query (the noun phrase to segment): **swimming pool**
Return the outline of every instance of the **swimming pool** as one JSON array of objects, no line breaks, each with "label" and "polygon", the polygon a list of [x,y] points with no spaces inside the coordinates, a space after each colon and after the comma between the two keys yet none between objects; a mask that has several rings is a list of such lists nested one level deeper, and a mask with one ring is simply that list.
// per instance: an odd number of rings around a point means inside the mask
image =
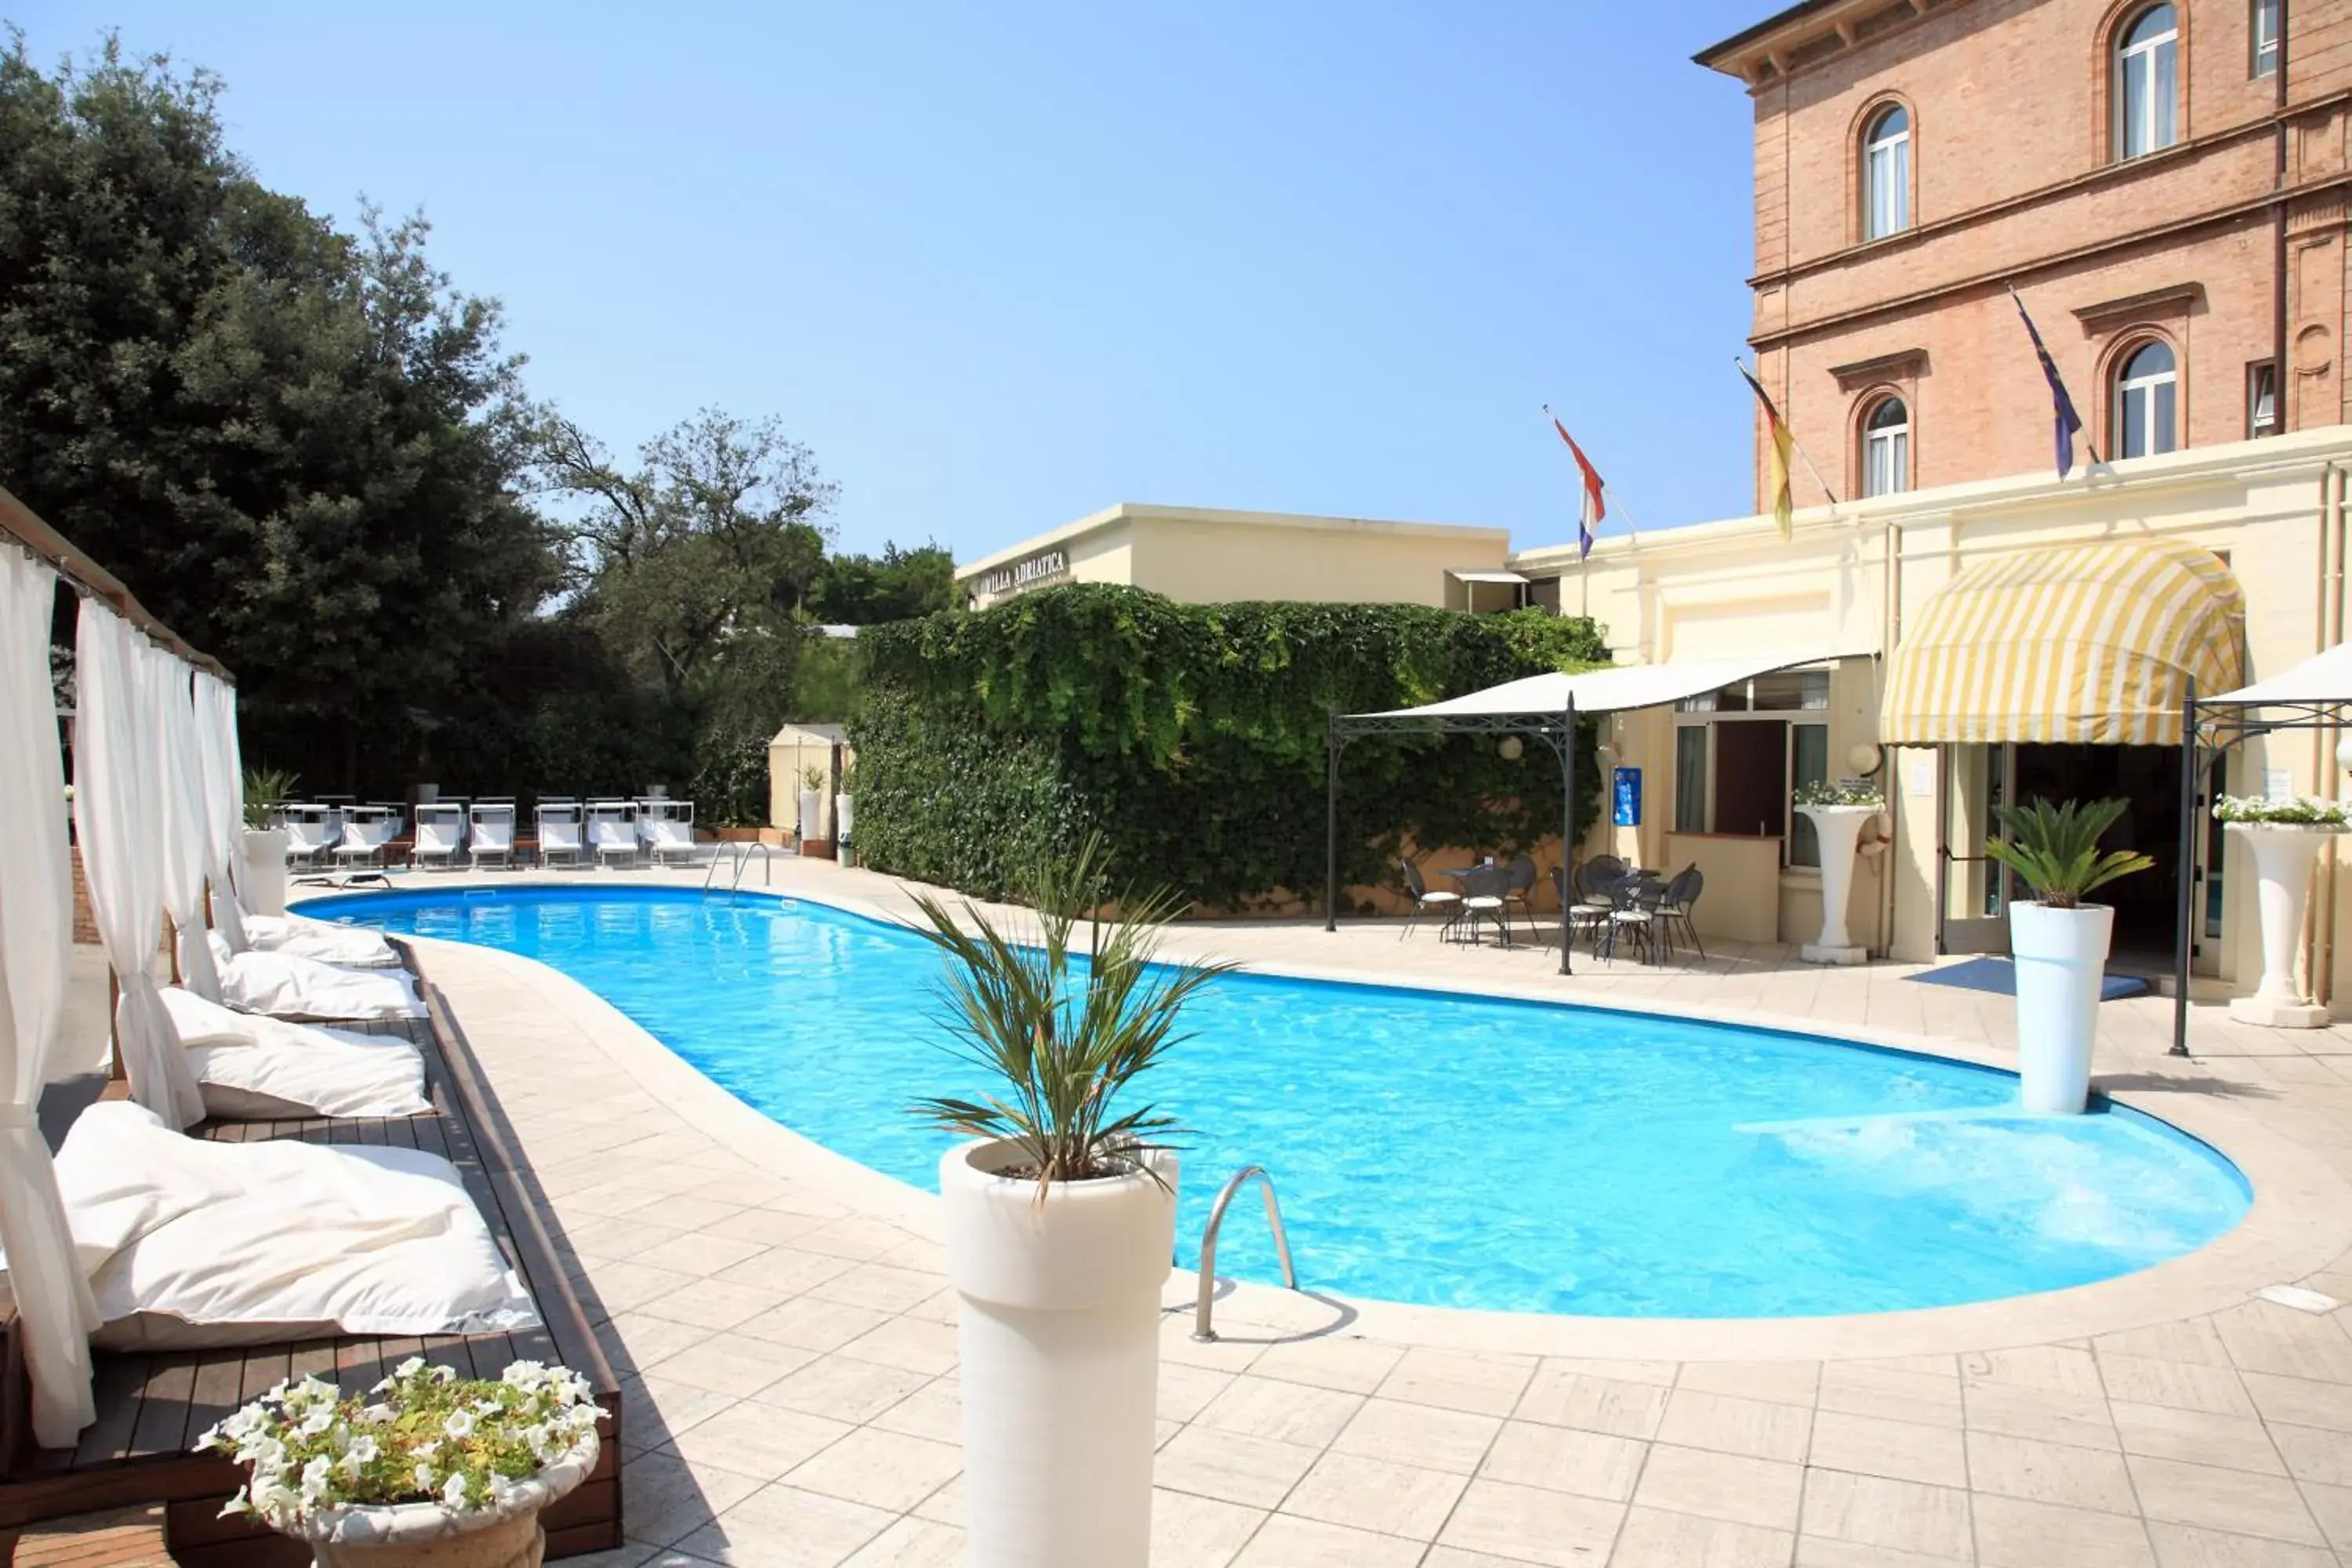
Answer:
[{"label": "swimming pool", "polygon": [[[1265,1163],[1276,1179],[1303,1286],[1360,1297],[1443,1306],[1626,1317],[1777,1317],[1946,1306],[2088,1283],[2150,1266],[2215,1239],[2242,1217],[2250,1192],[2228,1161],[2166,1124],[2121,1108],[2076,1118],[2033,1118],[2017,1110],[2012,1076],[1954,1062],[1787,1033],[1576,1007],[1243,974],[1214,984],[1189,1016],[1196,1033],[1143,1088],[1188,1128],[1178,1257],[1189,1263],[1217,1186],[1242,1163]],[[809,901],[666,889],[562,886],[373,894],[312,904],[312,913],[504,949],[544,962],[598,993],[698,1069],[775,1121],[859,1163],[930,1191],[947,1137],[906,1112],[914,1099],[983,1087],[929,1018],[940,960],[912,933]],[[1262,1218],[1244,1204],[1220,1237],[1220,1268],[1248,1279],[1279,1280]]]}]

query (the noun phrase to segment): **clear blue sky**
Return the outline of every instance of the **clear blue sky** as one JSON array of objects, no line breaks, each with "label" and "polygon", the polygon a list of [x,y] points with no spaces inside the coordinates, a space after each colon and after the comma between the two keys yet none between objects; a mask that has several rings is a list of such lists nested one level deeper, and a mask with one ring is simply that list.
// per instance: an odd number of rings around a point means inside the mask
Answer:
[{"label": "clear blue sky", "polygon": [[350,223],[362,195],[434,222],[433,256],[467,289],[501,298],[531,386],[623,451],[704,405],[781,417],[843,489],[835,522],[845,549],[937,539],[968,559],[1120,500],[1507,525],[1521,546],[1574,538],[1573,468],[1538,406],[1558,408],[1642,528],[1743,513],[1752,502],[1749,397],[1730,369],[1748,325],[1750,102],[1738,83],[1691,65],[1688,55],[1777,9],[1778,0],[1427,4],[864,4],[315,6],[120,0],[0,0],[42,60],[89,48],[103,29],[224,76],[232,142],[267,181]]}]

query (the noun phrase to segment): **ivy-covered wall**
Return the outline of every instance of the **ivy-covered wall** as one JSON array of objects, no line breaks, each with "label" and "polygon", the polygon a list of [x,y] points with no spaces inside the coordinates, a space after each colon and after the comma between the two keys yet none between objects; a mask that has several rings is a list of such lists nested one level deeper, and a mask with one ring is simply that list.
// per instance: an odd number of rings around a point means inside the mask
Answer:
[{"label": "ivy-covered wall", "polygon": [[[1481,616],[1411,605],[1250,603],[1192,606],[1134,588],[1082,584],[1049,589],[993,608],[866,628],[868,686],[862,715],[854,721],[859,854],[874,868],[992,897],[1011,892],[1021,868],[1093,826],[1104,830],[1126,878],[1170,885],[1198,903],[1230,910],[1283,890],[1319,900],[1324,879],[1326,751],[1329,714],[1407,707],[1544,671],[1607,661],[1594,624],[1536,611]],[[1558,765],[1540,743],[1506,760],[1493,738],[1370,737],[1353,742],[1345,756],[1339,817],[1343,881],[1365,887],[1395,880],[1391,859],[1402,843],[1510,851],[1557,834],[1560,815]],[[1589,733],[1580,741],[1579,837],[1598,815],[1599,776]]]}]

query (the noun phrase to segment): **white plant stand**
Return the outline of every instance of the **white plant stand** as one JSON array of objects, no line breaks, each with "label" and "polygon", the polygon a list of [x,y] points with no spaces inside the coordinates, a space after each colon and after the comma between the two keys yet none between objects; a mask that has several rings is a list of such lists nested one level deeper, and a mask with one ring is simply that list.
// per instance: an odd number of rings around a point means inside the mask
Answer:
[{"label": "white plant stand", "polygon": [[1799,954],[1803,962],[1837,965],[1858,965],[1866,960],[1866,949],[1852,942],[1848,930],[1848,910],[1859,837],[1864,825],[1877,815],[1878,808],[1872,805],[1801,805],[1798,809],[1814,824],[1820,847],[1822,927],[1817,941],[1801,945]]},{"label": "white plant stand", "polygon": [[1178,1160],[1163,1150],[1148,1156],[1156,1173],[1055,1185],[1041,1203],[1034,1182],[992,1174],[1020,1158],[1012,1144],[974,1142],[948,1152],[940,1163],[948,1273],[958,1293],[969,1568],[1149,1568],[1161,1291],[1172,1268]]},{"label": "white plant stand", "polygon": [[2101,986],[2112,934],[2114,909],[2101,904],[2056,909],[2037,901],[2020,901],[2010,906],[2010,931],[2015,979],[2021,1104],[2031,1113],[2077,1114],[2085,1108]]},{"label": "white plant stand", "polygon": [[2314,1002],[2295,983],[2295,967],[2315,855],[2326,840],[2347,831],[2334,825],[2233,822],[2225,824],[2226,830],[2241,835],[2252,853],[2256,868],[2263,973],[2253,995],[2231,999],[2229,1011],[2234,1021],[2270,1027],[2320,1028],[2329,1024],[2329,1009]]}]

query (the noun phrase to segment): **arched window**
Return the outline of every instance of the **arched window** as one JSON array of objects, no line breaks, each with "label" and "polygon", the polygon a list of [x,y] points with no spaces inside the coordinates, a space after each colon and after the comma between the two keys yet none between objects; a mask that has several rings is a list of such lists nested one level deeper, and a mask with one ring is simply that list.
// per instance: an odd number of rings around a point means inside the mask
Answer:
[{"label": "arched window", "polygon": [[1911,131],[1907,111],[1899,104],[1887,107],[1871,120],[1864,138],[1862,158],[1863,232],[1864,239],[1875,239],[1910,227]]},{"label": "arched window", "polygon": [[2179,30],[2175,6],[2161,3],[2141,13],[2122,33],[2116,47],[2115,99],[2117,108],[2116,144],[2120,157],[2134,158],[2173,145],[2177,140],[2177,95]]},{"label": "arched window", "polygon": [[1866,497],[1898,493],[1908,489],[1910,427],[1906,407],[1900,398],[1889,395],[1875,403],[1864,422],[1863,492]]},{"label": "arched window", "polygon": [[2128,353],[2117,370],[2115,397],[2116,446],[2118,458],[2134,458],[2172,451],[2177,447],[2178,372],[2174,352],[2163,342],[2150,342]]}]

